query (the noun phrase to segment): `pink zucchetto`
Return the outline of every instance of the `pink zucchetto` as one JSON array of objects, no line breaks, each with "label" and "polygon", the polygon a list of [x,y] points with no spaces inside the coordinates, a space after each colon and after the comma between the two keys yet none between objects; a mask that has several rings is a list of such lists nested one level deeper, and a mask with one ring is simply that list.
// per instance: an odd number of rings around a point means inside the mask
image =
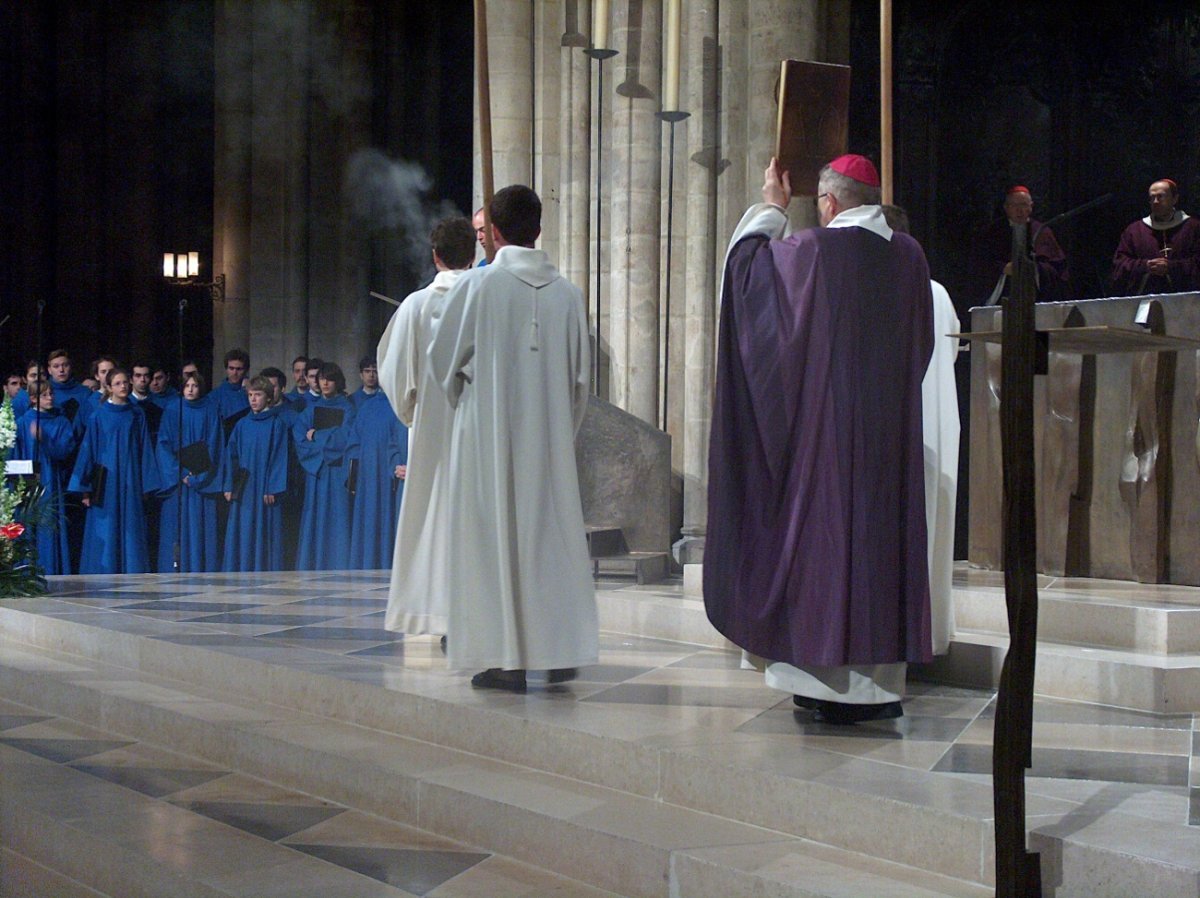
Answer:
[{"label": "pink zucchetto", "polygon": [[880,187],[881,183],[879,175],[874,165],[867,157],[856,154],[846,154],[835,159],[829,163],[830,168],[836,172],[871,187]]},{"label": "pink zucchetto", "polygon": [[1016,185],[1009,188],[1006,192],[1006,196],[1010,196],[1016,193],[1024,193],[1031,196],[1031,191],[1026,187],[1022,185]]}]

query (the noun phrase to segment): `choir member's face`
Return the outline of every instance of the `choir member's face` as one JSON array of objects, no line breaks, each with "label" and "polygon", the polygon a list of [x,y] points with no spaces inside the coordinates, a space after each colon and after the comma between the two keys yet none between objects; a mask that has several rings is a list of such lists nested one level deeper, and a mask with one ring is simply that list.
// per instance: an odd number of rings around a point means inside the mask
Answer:
[{"label": "choir member's face", "polygon": [[94,392],[98,392],[100,388],[99,381],[96,379],[89,376],[84,378],[81,382],[81,385]]},{"label": "choir member's face", "polygon": [[296,388],[299,392],[307,389],[306,366],[304,362],[296,362],[293,366],[293,376]]},{"label": "choir member's face", "polygon": [[5,383],[5,390],[7,395],[11,398],[16,396],[20,391],[23,385],[21,377],[16,375],[8,377]]},{"label": "choir member's face", "polygon": [[151,375],[149,367],[143,366],[133,366],[131,378],[133,391],[139,395],[144,395],[149,391]]},{"label": "choir member's face", "polygon": [[369,366],[360,370],[360,375],[363,386],[369,389],[373,390],[378,388],[379,382],[378,372],[376,366]]},{"label": "choir member's face", "polygon": [[194,379],[188,379],[185,383],[183,389],[183,395],[185,399],[194,401],[200,398],[200,387],[198,382]]},{"label": "choir member's face", "polygon": [[71,369],[70,359],[64,356],[60,356],[50,361],[48,367],[51,378],[55,381],[61,383],[65,383],[70,379]]},{"label": "choir member's face", "polygon": [[53,407],[54,403],[53,391],[47,388],[42,391],[38,398],[38,408],[44,412],[50,411]]},{"label": "choir member's face", "polygon": [[309,389],[319,389],[318,382],[318,368],[311,368],[306,370],[306,382]]},{"label": "choir member's face", "polygon": [[274,386],[274,391],[270,401],[272,406],[281,404],[286,385],[283,378],[272,375],[268,378]]},{"label": "choir member's face", "polygon": [[1004,205],[1006,215],[1011,223],[1021,225],[1028,223],[1032,214],[1033,204],[1030,194],[1021,191],[1007,195]]},{"label": "choir member's face", "polygon": [[476,233],[477,240],[480,246],[485,248],[485,220],[482,208],[472,217],[472,224]]},{"label": "choir member's face", "polygon": [[197,366],[193,363],[190,363],[181,370],[181,377],[185,379],[192,375],[196,374],[198,370]]},{"label": "choir member's face", "polygon": [[110,376],[108,383],[108,387],[111,398],[115,401],[119,402],[123,402],[127,400],[131,389],[131,384],[129,376],[123,372],[119,372]]},{"label": "choir member's face", "polygon": [[155,371],[150,378],[149,387],[151,393],[160,394],[164,392],[168,384],[166,372],[160,369]]},{"label": "choir member's face", "polygon": [[111,361],[101,361],[97,363],[96,371],[97,379],[102,384],[107,384],[109,372],[113,369],[114,365]]},{"label": "choir member's face", "polygon": [[1149,189],[1149,203],[1152,217],[1158,220],[1167,220],[1172,216],[1175,210],[1176,198],[1169,183],[1162,181],[1152,183]]},{"label": "choir member's face", "polygon": [[236,359],[231,359],[226,365],[227,379],[230,384],[236,385],[240,385],[245,377],[247,365],[241,361]]},{"label": "choir member's face", "polygon": [[253,389],[248,391],[247,395],[251,411],[257,414],[265,410],[268,406],[269,400],[266,392],[261,390]]},{"label": "choir member's face", "polygon": [[27,385],[42,377],[44,373],[39,366],[30,366],[27,370],[25,376],[25,382]]},{"label": "choir member's face", "polygon": [[337,395],[337,381],[326,377],[319,377],[318,382],[321,395],[326,399],[330,399]]}]

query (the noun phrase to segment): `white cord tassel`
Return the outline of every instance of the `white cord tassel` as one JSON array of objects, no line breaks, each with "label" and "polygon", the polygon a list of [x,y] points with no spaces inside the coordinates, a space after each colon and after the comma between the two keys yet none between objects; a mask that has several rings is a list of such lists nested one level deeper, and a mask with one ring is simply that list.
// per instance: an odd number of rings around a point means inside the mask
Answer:
[{"label": "white cord tassel", "polygon": [[533,316],[531,324],[531,338],[530,347],[531,351],[539,351],[539,333],[538,310],[538,291],[535,289],[534,296]]}]

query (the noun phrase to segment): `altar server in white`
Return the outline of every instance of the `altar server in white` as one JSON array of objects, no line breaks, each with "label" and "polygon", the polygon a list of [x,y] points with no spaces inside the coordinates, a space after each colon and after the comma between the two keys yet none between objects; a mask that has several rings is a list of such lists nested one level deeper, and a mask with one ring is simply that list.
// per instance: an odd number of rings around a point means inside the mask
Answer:
[{"label": "altar server in white", "polygon": [[385,628],[408,634],[445,634],[448,597],[448,566],[452,561],[445,490],[453,411],[446,397],[431,377],[426,359],[441,299],[474,261],[475,233],[470,220],[460,217],[441,220],[431,234],[432,252],[437,273],[431,284],[409,295],[396,310],[379,343],[377,357],[380,384],[398,417],[409,427],[409,452],[396,538]]},{"label": "altar server in white", "polygon": [[471,680],[475,687],[525,691],[527,669],[548,671],[549,682],[575,677],[575,667],[598,661],[598,629],[573,444],[588,402],[589,348],[586,317],[580,290],[566,281],[534,243],[540,233],[541,203],[535,191],[518,184],[497,192],[489,209],[497,252],[493,264],[467,272],[444,298],[428,358],[432,374],[455,409],[446,495],[449,505],[452,558],[446,572],[450,598],[448,613],[448,658],[451,668],[486,668]]}]

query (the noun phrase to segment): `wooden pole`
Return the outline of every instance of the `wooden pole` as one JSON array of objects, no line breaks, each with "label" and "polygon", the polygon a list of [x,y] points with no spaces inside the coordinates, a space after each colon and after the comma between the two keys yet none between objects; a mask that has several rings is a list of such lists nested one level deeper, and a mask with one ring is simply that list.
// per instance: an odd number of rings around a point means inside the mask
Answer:
[{"label": "wooden pole", "polygon": [[1041,898],[1040,857],[1026,850],[1026,815],[1025,770],[1032,765],[1032,734],[1038,603],[1036,559],[1036,521],[1034,445],[1034,374],[1045,372],[1044,352],[1035,329],[1035,276],[1025,228],[1015,228],[1012,252],[1012,291],[1002,313],[1001,437],[1003,469],[1003,495],[1004,573],[1010,642],[1001,673],[994,724],[993,768],[996,898]]},{"label": "wooden pole", "polygon": [[484,246],[486,258],[490,264],[495,255],[490,214],[490,206],[494,193],[494,173],[492,153],[492,128],[490,98],[490,86],[488,52],[486,0],[474,0],[476,64],[480,141],[482,194],[482,205],[484,220]]},{"label": "wooden pole", "polygon": [[880,159],[881,199],[884,204],[891,204],[893,200],[893,101],[892,6],[891,0],[881,0],[880,19],[880,75],[881,121],[880,138],[881,144]]}]

